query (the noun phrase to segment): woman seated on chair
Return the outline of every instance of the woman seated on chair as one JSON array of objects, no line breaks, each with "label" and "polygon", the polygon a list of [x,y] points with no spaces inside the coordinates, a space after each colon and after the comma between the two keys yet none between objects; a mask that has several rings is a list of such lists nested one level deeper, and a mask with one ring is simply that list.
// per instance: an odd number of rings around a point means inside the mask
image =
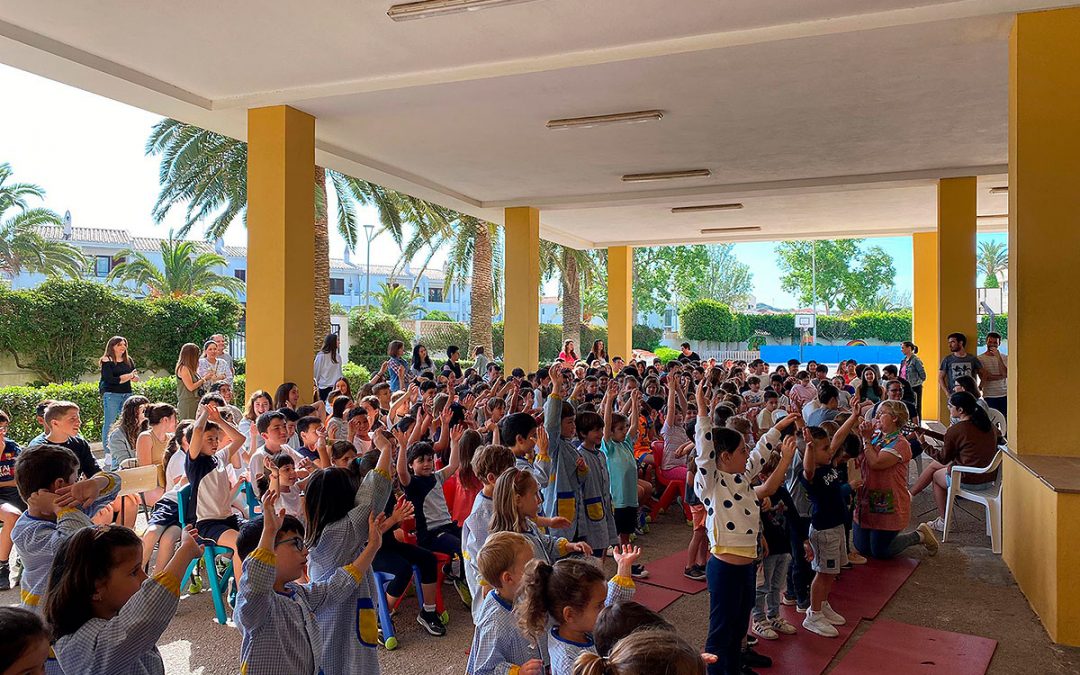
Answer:
[{"label": "woman seated on chair", "polygon": [[908,467],[912,457],[912,450],[907,440],[901,433],[901,428],[909,419],[909,409],[902,400],[886,400],[876,406],[877,413],[873,421],[863,421],[858,425],[862,439],[862,453],[858,452],[860,445],[855,437],[847,435],[859,416],[853,413],[835,437],[854,446],[854,452],[847,453],[857,455],[858,473],[849,470],[848,477],[857,494],[853,528],[854,547],[862,554],[879,559],[893,558],[911,546],[923,544],[931,555],[936,554],[938,543],[927,524],[920,525],[915,532],[901,533],[910,520],[911,496],[907,489]]},{"label": "woman seated on chair", "polygon": [[[930,463],[922,472],[911,489],[911,495],[916,495],[932,483],[939,516],[928,524],[935,530],[943,531],[948,489],[951,479],[950,472],[953,465],[977,468],[987,467],[992,461],[998,449],[999,435],[991,423],[986,411],[972,394],[965,391],[952,394],[948,402],[950,416],[957,421],[946,431],[943,447],[936,453],[936,461]],[[996,477],[995,472],[984,474],[964,474],[963,486],[969,490],[988,490]]]}]

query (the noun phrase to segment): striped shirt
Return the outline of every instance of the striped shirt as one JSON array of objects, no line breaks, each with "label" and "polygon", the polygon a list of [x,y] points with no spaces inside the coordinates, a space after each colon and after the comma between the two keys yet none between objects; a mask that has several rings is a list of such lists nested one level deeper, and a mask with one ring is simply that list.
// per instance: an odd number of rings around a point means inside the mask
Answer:
[{"label": "striped shirt", "polygon": [[113,619],[91,618],[73,634],[62,637],[56,642],[55,651],[60,667],[67,673],[107,673],[111,675],[164,675],[165,671],[162,658],[156,644],[172,620],[178,606],[180,580],[168,573],[162,572],[145,581],[139,590],[125,604]]},{"label": "striped shirt", "polygon": [[321,662],[323,643],[314,612],[328,604],[337,603],[352,596],[351,592],[365,575],[350,565],[342,568],[327,581],[304,584],[288,583],[284,593],[275,592],[276,556],[272,552],[258,547],[244,561],[233,618],[242,635],[240,674],[245,675],[318,675],[341,672],[324,669]]}]

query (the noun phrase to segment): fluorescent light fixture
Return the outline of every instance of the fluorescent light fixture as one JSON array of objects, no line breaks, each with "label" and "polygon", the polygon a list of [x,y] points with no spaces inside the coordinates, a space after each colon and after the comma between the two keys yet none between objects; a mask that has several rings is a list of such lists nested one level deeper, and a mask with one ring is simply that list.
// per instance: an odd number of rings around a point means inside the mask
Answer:
[{"label": "fluorescent light fixture", "polygon": [[632,174],[622,175],[622,182],[647,182],[687,178],[707,178],[711,176],[711,172],[707,169],[693,169],[667,172],[663,172]]},{"label": "fluorescent light fixture", "polygon": [[743,203],[726,203],[722,204],[718,204],[695,206],[674,207],[670,210],[673,214],[715,211],[738,210],[743,208]]},{"label": "fluorescent light fixture", "polygon": [[993,187],[989,189],[989,193],[992,195],[1004,194],[1008,194],[1009,189],[1008,186],[996,186],[998,187]]},{"label": "fluorescent light fixture", "polygon": [[738,226],[734,227],[706,228],[700,230],[700,233],[704,235],[709,234],[728,233],[735,232],[741,232],[760,231],[762,227],[756,226]]},{"label": "fluorescent light fixture", "polygon": [[448,14],[478,10],[493,7],[528,2],[532,0],[418,0],[418,1],[396,4],[390,7],[386,14],[394,21],[403,21],[440,16]]},{"label": "fluorescent light fixture", "polygon": [[600,125],[611,124],[637,123],[651,121],[657,121],[663,118],[663,110],[646,110],[644,111],[624,112],[620,113],[549,120],[546,124],[547,128],[557,130],[575,128],[589,128]]},{"label": "fluorescent light fixture", "polygon": [[977,215],[977,220],[984,220],[1008,218],[1009,214],[1007,213],[1000,214]]}]

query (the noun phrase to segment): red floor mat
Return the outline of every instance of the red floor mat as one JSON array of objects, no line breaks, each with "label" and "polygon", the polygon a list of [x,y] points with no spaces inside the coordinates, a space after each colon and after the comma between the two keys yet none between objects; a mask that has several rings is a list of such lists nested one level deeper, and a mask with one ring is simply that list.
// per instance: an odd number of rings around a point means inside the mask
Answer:
[{"label": "red floor mat", "polygon": [[660,612],[671,604],[676,600],[685,594],[681,592],[662,587],[642,583],[647,580],[635,579],[636,589],[634,595],[633,600],[656,612]]},{"label": "red floor mat", "polygon": [[981,675],[987,671],[997,645],[996,640],[963,634],[943,631],[883,619],[874,622],[832,671],[832,675],[859,675],[872,672],[878,675],[907,675],[911,673],[938,672],[953,675]]},{"label": "red floor mat", "polygon": [[916,559],[902,557],[889,560],[871,560],[865,565],[858,565],[849,570],[844,570],[834,585],[830,594],[830,605],[839,613],[850,620],[859,618],[874,619],[910,576],[920,562]]},{"label": "red floor mat", "polygon": [[794,635],[782,635],[776,640],[760,639],[754,650],[773,658],[773,666],[769,672],[783,673],[787,675],[818,675],[824,671],[850,636],[859,622],[858,618],[849,619],[847,624],[836,627],[840,634],[837,638],[825,638],[805,630],[801,625],[804,615],[796,613],[793,607],[784,607],[783,616],[798,629],[798,633]]},{"label": "red floor mat", "polygon": [[685,549],[666,557],[644,564],[650,575],[648,579],[636,580],[643,583],[689,594],[694,594],[706,590],[707,586],[704,581],[694,581],[683,576],[683,572],[687,562],[687,553]]}]

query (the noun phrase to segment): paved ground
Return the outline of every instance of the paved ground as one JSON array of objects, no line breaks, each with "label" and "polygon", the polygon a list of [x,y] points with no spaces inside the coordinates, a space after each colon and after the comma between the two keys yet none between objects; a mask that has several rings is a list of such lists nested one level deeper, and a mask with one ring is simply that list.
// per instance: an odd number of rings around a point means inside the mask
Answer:
[{"label": "paved ground", "polygon": [[[1061,648],[1052,643],[1000,558],[990,552],[981,513],[965,503],[958,522],[955,540],[943,546],[937,558],[925,560],[880,615],[888,619],[993,638],[1000,642],[989,672],[995,674],[1030,673],[1080,673],[1080,649]],[[182,599],[177,616],[159,643],[169,675],[225,675],[238,671],[239,635],[234,628],[214,624],[212,604],[207,594]],[[383,673],[393,675],[463,673],[472,631],[471,621],[450,587],[445,588],[452,617],[446,638],[431,638],[414,622],[415,602],[407,599],[396,622],[401,646],[395,652],[378,651]],[[703,644],[707,627],[707,592],[679,599],[663,613],[692,644]],[[648,560],[685,545],[689,529],[672,513],[663,522],[653,525],[652,532],[641,540]],[[915,499],[913,518],[930,519],[933,502],[928,492]],[[17,603],[16,591],[0,593],[0,605]],[[776,664],[771,672],[783,672],[782,664]]]}]

